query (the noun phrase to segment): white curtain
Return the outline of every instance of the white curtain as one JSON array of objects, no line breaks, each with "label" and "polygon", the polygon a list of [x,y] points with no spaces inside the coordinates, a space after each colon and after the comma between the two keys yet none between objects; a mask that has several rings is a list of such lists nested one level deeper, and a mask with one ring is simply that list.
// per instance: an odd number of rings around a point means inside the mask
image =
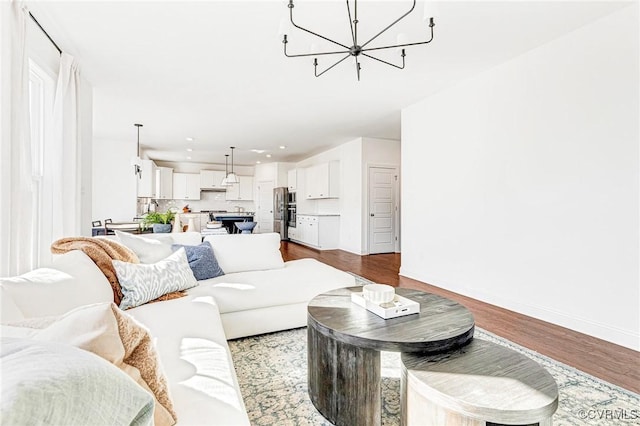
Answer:
[{"label": "white curtain", "polygon": [[61,58],[54,102],[54,139],[51,162],[47,157],[47,163],[51,164],[51,185],[53,198],[51,232],[52,241],[62,237],[81,235],[81,168],[79,118],[78,101],[80,81],[80,74],[77,63],[73,57],[63,52]]},{"label": "white curtain", "polygon": [[1,43],[0,78],[1,85],[0,124],[0,137],[1,141],[0,160],[1,175],[0,188],[0,276],[7,276],[24,272],[34,267],[36,260],[36,248],[34,244],[35,217],[34,200],[35,196],[31,153],[29,111],[29,75],[28,56],[26,50],[26,37],[28,14],[22,2],[0,2],[0,35]]}]

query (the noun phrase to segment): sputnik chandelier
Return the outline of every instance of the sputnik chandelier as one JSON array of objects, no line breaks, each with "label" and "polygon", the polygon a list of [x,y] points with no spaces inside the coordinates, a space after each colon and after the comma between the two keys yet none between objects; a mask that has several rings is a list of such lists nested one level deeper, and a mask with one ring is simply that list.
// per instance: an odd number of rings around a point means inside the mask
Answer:
[{"label": "sputnik chandelier", "polygon": [[[399,69],[404,69],[405,65],[405,47],[430,43],[433,39],[433,28],[435,25],[433,16],[429,18],[430,38],[426,41],[410,43],[406,43],[375,47],[368,47],[370,43],[412,12],[415,8],[417,0],[413,0],[413,5],[408,11],[379,32],[369,40],[359,44],[358,35],[358,1],[354,0],[353,11],[353,18],[352,16],[350,2],[346,0],[347,11],[352,38],[345,44],[341,43],[297,25],[294,21],[293,16],[293,12],[294,4],[293,0],[289,0],[288,6],[289,10],[289,16],[291,23],[294,27],[341,47],[344,50],[338,50],[325,52],[304,54],[287,54],[288,35],[284,34],[282,43],[284,44],[284,54],[288,57],[301,57],[325,55],[346,55],[332,65],[323,70],[318,73],[318,60],[316,56],[313,63],[315,76],[319,77],[350,57],[354,57],[358,81],[360,80],[360,75],[361,67],[359,57],[363,56]],[[369,52],[394,48],[396,49],[401,48],[401,53],[402,65],[400,66],[373,56]]]}]

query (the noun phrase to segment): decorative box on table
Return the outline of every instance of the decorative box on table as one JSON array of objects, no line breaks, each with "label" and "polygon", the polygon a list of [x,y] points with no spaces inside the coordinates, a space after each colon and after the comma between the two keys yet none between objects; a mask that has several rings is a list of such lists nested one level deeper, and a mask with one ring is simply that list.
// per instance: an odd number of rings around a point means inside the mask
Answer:
[{"label": "decorative box on table", "polygon": [[365,299],[362,293],[352,293],[351,298],[352,302],[367,309],[368,310],[384,319],[388,319],[414,314],[421,312],[419,303],[398,295],[394,295],[394,299],[390,302],[378,304]]}]

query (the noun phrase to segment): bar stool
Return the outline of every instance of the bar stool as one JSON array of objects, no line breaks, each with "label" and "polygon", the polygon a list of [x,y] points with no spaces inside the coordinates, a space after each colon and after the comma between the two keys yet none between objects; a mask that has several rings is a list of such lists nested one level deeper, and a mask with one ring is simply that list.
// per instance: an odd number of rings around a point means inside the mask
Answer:
[{"label": "bar stool", "polygon": [[253,230],[257,224],[257,222],[251,222],[246,221],[242,222],[235,222],[235,227],[242,232],[239,233],[244,234],[251,234]]}]

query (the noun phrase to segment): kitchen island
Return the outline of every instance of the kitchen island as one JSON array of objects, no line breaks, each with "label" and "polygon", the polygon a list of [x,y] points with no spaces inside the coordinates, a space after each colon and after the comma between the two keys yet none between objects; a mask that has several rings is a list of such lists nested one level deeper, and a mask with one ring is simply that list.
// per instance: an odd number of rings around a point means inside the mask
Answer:
[{"label": "kitchen island", "polygon": [[251,213],[220,213],[210,212],[210,219],[213,221],[217,221],[222,222],[223,226],[227,229],[228,233],[232,234],[240,232],[236,226],[235,227],[235,222],[252,222],[255,216]]}]

